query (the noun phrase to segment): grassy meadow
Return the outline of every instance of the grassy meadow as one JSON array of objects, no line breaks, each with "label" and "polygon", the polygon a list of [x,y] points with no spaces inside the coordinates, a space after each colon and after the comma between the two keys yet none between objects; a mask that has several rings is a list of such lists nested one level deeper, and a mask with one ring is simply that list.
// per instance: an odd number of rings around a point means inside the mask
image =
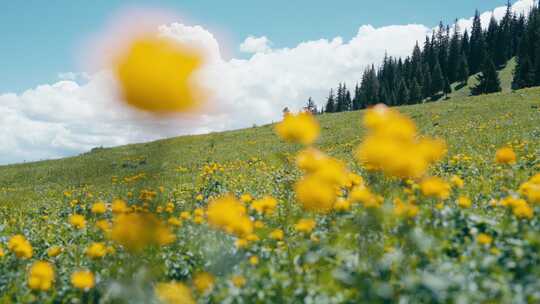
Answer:
[{"label": "grassy meadow", "polygon": [[[446,198],[433,198],[421,191],[421,179],[401,180],[366,171],[355,159],[353,153],[365,136],[361,111],[315,116],[321,125],[321,135],[314,146],[330,156],[344,161],[351,172],[355,172],[379,199],[376,207],[356,202],[325,213],[305,211],[295,197],[294,184],[303,175],[295,165],[295,155],[304,147],[282,141],[274,132],[274,125],[196,136],[186,136],[113,148],[97,148],[80,156],[0,167],[0,303],[160,303],[269,303],[389,303],[534,303],[540,301],[540,237],[539,206],[531,204],[534,215],[524,216],[500,202],[509,197],[520,198],[519,186],[540,171],[540,87],[474,97],[456,95],[448,100],[395,108],[416,122],[419,134],[445,140],[448,149],[445,158],[431,166],[430,174],[450,182],[457,175],[463,182],[463,186],[454,186]],[[128,213],[149,213],[166,224],[169,240],[130,251],[128,244],[116,242],[110,231],[118,214],[113,205],[118,199],[127,203]],[[254,230],[247,239],[216,228],[208,223],[207,211],[208,203],[227,193],[235,195],[247,207],[247,216],[254,222]],[[47,260],[54,268],[53,287],[39,291],[29,286],[30,266],[37,260]],[[23,235],[32,247],[32,254],[23,259],[10,247],[12,235]],[[518,157],[514,164],[499,164],[494,161],[496,152],[500,147],[511,147]],[[72,273],[83,269],[92,272],[94,284],[74,284]],[[251,204],[269,196],[278,204],[262,212]],[[397,208],[396,198],[419,209],[404,216]],[[314,219],[315,227],[298,225],[300,219]],[[182,282],[177,289],[159,282]],[[103,202],[106,210],[93,209],[95,202]],[[134,234],[146,232],[139,227],[133,227]],[[74,213],[83,216],[84,222],[73,218]],[[104,248],[87,249],[97,242]],[[168,286],[176,296],[166,297]]]}]

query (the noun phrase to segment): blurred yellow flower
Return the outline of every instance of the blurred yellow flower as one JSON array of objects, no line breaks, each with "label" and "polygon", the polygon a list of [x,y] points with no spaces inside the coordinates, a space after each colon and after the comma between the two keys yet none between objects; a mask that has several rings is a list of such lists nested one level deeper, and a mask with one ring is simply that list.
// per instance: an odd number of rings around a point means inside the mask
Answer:
[{"label": "blurred yellow flower", "polygon": [[255,210],[260,214],[272,214],[274,211],[277,205],[277,200],[272,197],[268,196],[266,196],[261,199],[257,200],[256,200],[252,202],[250,207]]},{"label": "blurred yellow flower", "polygon": [[107,252],[105,244],[101,242],[96,242],[89,245],[86,250],[85,253],[89,258],[96,259],[101,258],[105,256]]},{"label": "blurred yellow flower", "polygon": [[283,230],[279,229],[276,229],[271,232],[270,232],[269,236],[271,239],[278,240],[283,240],[284,236],[284,234]]},{"label": "blurred yellow flower", "polygon": [[238,288],[242,288],[246,283],[246,278],[240,275],[236,275],[232,277],[231,280],[234,286]]},{"label": "blurred yellow flower", "polygon": [[113,213],[113,214],[117,214],[124,213],[128,211],[128,207],[126,202],[120,199],[114,199],[111,205],[111,209]]},{"label": "blurred yellow flower", "polygon": [[469,197],[465,196],[460,196],[457,201],[458,206],[462,208],[470,208],[472,205],[472,203]]},{"label": "blurred yellow flower", "polygon": [[307,145],[312,144],[318,137],[320,132],[320,128],[318,123],[311,113],[305,112],[297,114],[287,114],[282,121],[275,126],[276,133],[285,141]]},{"label": "blurred yellow flower", "polygon": [[516,161],[516,155],[512,148],[508,147],[503,147],[496,151],[495,160],[497,163],[502,164],[514,164]]},{"label": "blurred yellow flower", "polygon": [[86,227],[86,220],[84,216],[82,215],[76,214],[74,214],[69,217],[69,221],[72,226],[77,229],[82,229]]},{"label": "blurred yellow flower", "polygon": [[193,284],[199,293],[204,293],[209,291],[213,288],[215,280],[214,276],[211,274],[206,272],[202,272],[196,274],[193,280]]},{"label": "blurred yellow flower", "polygon": [[540,173],[539,173],[529,179],[528,181],[521,184],[519,189],[519,193],[523,196],[531,203],[536,204],[540,204]]},{"label": "blurred yellow flower", "polygon": [[314,176],[307,176],[296,183],[295,188],[296,197],[305,210],[325,213],[331,210],[336,199],[336,195],[335,186],[321,179]]},{"label": "blurred yellow flower", "polygon": [[255,266],[259,264],[259,258],[256,256],[251,256],[249,259],[249,263],[254,266]]},{"label": "blurred yellow flower", "polygon": [[202,57],[197,52],[169,39],[154,37],[141,37],[131,43],[126,52],[117,58],[114,71],[119,82],[123,99],[130,105],[142,110],[161,113],[176,112],[182,112],[193,109],[203,101],[204,95],[194,78],[194,74],[201,66],[203,62]]},{"label": "blurred yellow flower", "polygon": [[84,270],[80,271],[77,271],[71,274],[71,283],[75,288],[87,291],[88,290],[94,287],[95,283],[95,281],[94,274],[89,271]]},{"label": "blurred yellow flower", "polygon": [[52,286],[53,281],[54,283],[55,275],[54,270],[51,264],[47,262],[43,261],[38,261],[33,263],[28,273],[28,280],[27,278],[28,287],[33,290],[48,291]]},{"label": "blurred yellow flower", "polygon": [[47,255],[50,257],[55,257],[59,255],[63,251],[62,247],[56,246],[52,246],[54,247],[50,247],[47,251]]},{"label": "blurred yellow flower", "polygon": [[383,105],[378,105],[365,112],[363,125],[369,130],[367,135],[357,149],[355,155],[357,160],[369,170],[379,170],[390,176],[402,178],[419,178],[423,176],[431,164],[441,159],[446,152],[446,147],[443,141],[431,139],[417,139],[416,128],[413,121],[396,111]]},{"label": "blurred yellow flower", "polygon": [[451,188],[449,184],[440,178],[438,177],[428,177],[421,181],[420,187],[422,194],[428,197],[435,197],[441,199],[446,199],[450,196],[450,192]]},{"label": "blurred yellow flower", "polygon": [[476,239],[479,244],[484,245],[490,245],[492,243],[493,239],[492,237],[484,233],[479,233]]},{"label": "blurred yellow flower", "polygon": [[300,219],[295,225],[295,230],[299,232],[308,233],[309,233],[315,228],[316,224],[315,220],[311,219]]},{"label": "blurred yellow flower", "polygon": [[99,202],[94,203],[91,208],[91,212],[95,214],[101,214],[105,213],[107,209],[105,203],[101,201],[97,201]]},{"label": "blurred yellow flower", "polygon": [[450,180],[451,183],[454,187],[459,188],[463,188],[464,184],[463,178],[462,180],[459,176],[455,175],[453,175]]},{"label": "blurred yellow flower", "polygon": [[247,236],[253,232],[253,224],[251,220],[247,215],[246,207],[233,196],[231,195],[226,195],[213,200],[209,203],[207,213],[208,221],[211,225],[228,233],[234,234],[240,237]]},{"label": "blurred yellow flower", "polygon": [[154,290],[157,298],[162,302],[166,304],[194,304],[196,303],[192,296],[191,290],[188,287],[181,283],[173,282],[156,284]]},{"label": "blurred yellow flower", "polygon": [[33,254],[33,249],[29,241],[27,241],[25,237],[22,235],[13,235],[8,242],[8,249],[15,254],[18,258],[25,259],[31,258]]}]

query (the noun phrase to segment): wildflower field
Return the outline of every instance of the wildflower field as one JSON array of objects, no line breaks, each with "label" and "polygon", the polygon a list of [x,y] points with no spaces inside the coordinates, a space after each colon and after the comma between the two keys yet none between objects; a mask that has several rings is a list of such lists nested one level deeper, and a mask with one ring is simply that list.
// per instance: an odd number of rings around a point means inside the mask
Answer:
[{"label": "wildflower field", "polygon": [[290,114],[279,124],[198,136],[189,136],[114,148],[98,148],[77,157],[0,167],[0,303],[458,303],[539,303],[540,295],[540,88],[532,89],[394,108],[376,107],[369,110],[324,115]]}]

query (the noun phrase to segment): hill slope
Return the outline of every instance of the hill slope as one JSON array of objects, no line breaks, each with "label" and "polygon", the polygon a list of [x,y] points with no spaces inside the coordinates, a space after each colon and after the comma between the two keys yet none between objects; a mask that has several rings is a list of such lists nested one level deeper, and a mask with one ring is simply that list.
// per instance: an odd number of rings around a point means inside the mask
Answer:
[{"label": "hill slope", "polygon": [[[263,126],[255,128],[196,136],[185,136],[152,142],[97,150],[77,157],[23,164],[0,166],[0,205],[23,207],[31,200],[31,207],[51,206],[64,190],[85,186],[105,193],[117,187],[111,183],[111,178],[116,177],[120,180],[143,172],[152,178],[143,179],[145,183],[176,187],[181,185],[193,188],[198,174],[207,163],[229,164],[236,162],[247,162],[254,157],[271,165],[280,165],[280,152],[294,152],[299,148],[281,142],[273,132],[273,126]],[[416,120],[423,132],[443,137],[450,144],[450,155],[460,153],[479,153],[479,157],[490,159],[494,148],[513,140],[525,140],[538,143],[540,134],[540,111],[536,107],[540,107],[540,87],[513,92],[507,90],[503,93],[474,97],[461,97],[457,95],[450,100],[411,106],[400,107],[399,110],[411,116]],[[362,136],[359,111],[319,116],[323,132],[318,144],[323,150],[352,161],[351,152]],[[231,170],[252,177],[255,173],[241,167]]]}]

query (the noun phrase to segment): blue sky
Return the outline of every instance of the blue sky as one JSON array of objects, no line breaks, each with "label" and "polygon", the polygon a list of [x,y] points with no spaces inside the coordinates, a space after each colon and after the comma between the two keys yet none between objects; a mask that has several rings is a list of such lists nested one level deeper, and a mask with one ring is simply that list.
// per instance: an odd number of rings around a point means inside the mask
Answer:
[{"label": "blue sky", "polygon": [[170,10],[185,17],[181,22],[188,24],[200,24],[213,31],[218,31],[227,39],[225,43],[231,47],[232,55],[238,57],[244,56],[236,53],[237,47],[248,35],[267,36],[273,43],[273,47],[293,47],[302,41],[341,36],[348,39],[355,35],[360,25],[369,24],[376,26],[415,23],[433,26],[440,20],[451,22],[454,18],[471,16],[475,9],[486,11],[505,4],[506,0],[457,0],[451,1],[429,0],[399,0],[375,1],[353,0],[334,1],[300,0],[247,1],[243,0],[219,1],[215,0],[179,1],[135,1],[101,0],[88,1],[56,0],[47,1],[28,0],[24,1],[3,1],[0,13],[0,34],[2,41],[0,48],[0,92],[21,92],[39,84],[56,82],[58,73],[78,70],[76,50],[88,36],[100,30],[109,17],[123,8],[131,6],[151,6]]}]

